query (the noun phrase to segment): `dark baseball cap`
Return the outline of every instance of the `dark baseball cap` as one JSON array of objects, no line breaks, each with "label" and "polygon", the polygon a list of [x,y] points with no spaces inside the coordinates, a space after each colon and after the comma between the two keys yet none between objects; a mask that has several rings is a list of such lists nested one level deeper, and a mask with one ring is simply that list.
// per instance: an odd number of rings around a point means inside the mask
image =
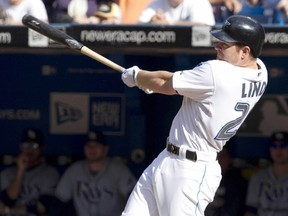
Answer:
[{"label": "dark baseball cap", "polygon": [[86,139],[86,143],[89,142],[93,141],[96,142],[100,143],[104,145],[107,145],[106,138],[104,134],[102,133],[104,132],[98,131],[89,131],[87,134]]},{"label": "dark baseball cap", "polygon": [[276,141],[282,142],[288,144],[288,132],[282,131],[278,131],[280,132],[274,132],[271,137],[271,141],[272,143],[274,142],[278,142]]},{"label": "dark baseball cap", "polygon": [[40,144],[38,145],[43,145],[43,134],[41,130],[32,128],[28,128],[30,129],[25,129],[23,132],[21,141],[22,143],[27,142],[32,142]]}]

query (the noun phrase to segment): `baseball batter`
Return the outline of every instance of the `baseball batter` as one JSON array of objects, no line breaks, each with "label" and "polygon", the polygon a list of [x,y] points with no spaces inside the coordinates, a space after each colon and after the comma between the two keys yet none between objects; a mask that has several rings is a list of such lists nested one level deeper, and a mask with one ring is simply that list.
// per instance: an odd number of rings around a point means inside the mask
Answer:
[{"label": "baseball batter", "polygon": [[262,26],[256,21],[248,17],[235,15],[228,18],[220,30],[214,30],[210,33],[219,40],[215,46],[217,54],[217,59],[204,62],[192,69],[174,72],[163,71],[152,71],[142,70],[135,66],[125,70],[122,75],[123,82],[130,87],[136,86],[145,91],[169,95],[183,95],[183,103],[172,123],[166,147],[142,174],[130,196],[122,216],[196,216],[204,215],[204,211],[208,203],[212,201],[216,190],[221,180],[221,170],[217,158],[217,152],[221,151],[226,142],[235,134],[254,106],[264,93],[268,82],[266,66],[259,58],[265,39],[265,32]]}]

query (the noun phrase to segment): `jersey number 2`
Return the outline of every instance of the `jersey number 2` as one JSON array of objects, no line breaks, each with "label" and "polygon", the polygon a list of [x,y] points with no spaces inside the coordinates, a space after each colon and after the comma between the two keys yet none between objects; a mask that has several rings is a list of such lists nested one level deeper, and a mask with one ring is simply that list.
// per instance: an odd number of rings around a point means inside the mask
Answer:
[{"label": "jersey number 2", "polygon": [[[237,103],[234,110],[242,112],[242,115],[238,118],[232,121],[227,123],[219,132],[215,138],[217,140],[228,140],[233,136],[234,136],[237,131],[237,130],[243,122],[247,116],[249,112],[249,109],[250,105],[246,103]],[[233,130],[234,129],[236,130]]]}]

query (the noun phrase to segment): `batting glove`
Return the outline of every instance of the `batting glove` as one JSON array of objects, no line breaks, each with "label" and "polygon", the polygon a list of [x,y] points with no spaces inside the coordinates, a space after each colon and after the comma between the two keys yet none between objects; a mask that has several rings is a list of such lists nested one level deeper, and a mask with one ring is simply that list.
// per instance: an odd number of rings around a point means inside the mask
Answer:
[{"label": "batting glove", "polygon": [[136,81],[136,79],[137,75],[140,70],[138,66],[133,66],[133,67],[126,69],[123,71],[121,77],[123,82],[129,87],[133,87],[137,86]]}]

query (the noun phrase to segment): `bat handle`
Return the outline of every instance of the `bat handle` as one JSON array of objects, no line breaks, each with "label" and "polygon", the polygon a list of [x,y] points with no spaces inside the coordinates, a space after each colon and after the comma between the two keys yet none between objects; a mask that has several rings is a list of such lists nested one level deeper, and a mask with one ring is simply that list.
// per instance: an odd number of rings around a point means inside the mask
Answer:
[{"label": "bat handle", "polygon": [[126,69],[121,66],[110,60],[99,54],[85,46],[84,45],[81,49],[81,53],[83,53],[85,55],[89,56],[89,57],[94,59],[107,66],[119,72],[122,72]]}]

